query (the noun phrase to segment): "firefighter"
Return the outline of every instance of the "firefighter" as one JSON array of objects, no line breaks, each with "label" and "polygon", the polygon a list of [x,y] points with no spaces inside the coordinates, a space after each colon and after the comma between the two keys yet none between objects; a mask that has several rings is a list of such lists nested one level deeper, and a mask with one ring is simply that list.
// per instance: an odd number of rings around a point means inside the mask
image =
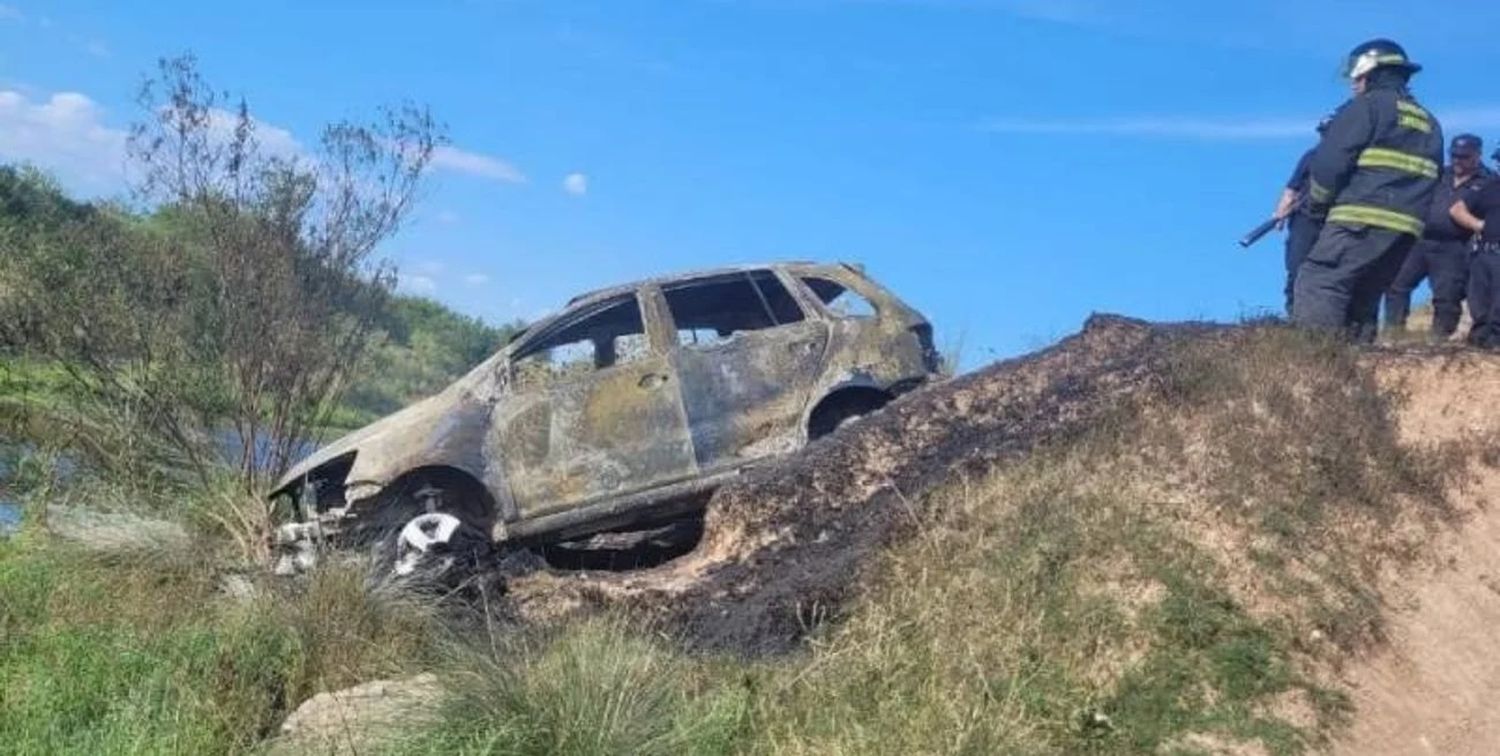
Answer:
[{"label": "firefighter", "polygon": [[1394,331],[1404,331],[1412,294],[1423,278],[1429,279],[1432,295],[1433,317],[1430,336],[1433,341],[1444,341],[1456,331],[1461,317],[1470,262],[1471,232],[1457,224],[1450,215],[1450,208],[1480,187],[1489,177],[1482,156],[1482,139],[1469,133],[1455,136],[1450,146],[1450,166],[1441,176],[1427,217],[1422,239],[1415,244],[1385,296],[1386,326]]},{"label": "firefighter", "polygon": [[1303,327],[1344,331],[1357,342],[1373,342],[1377,328],[1380,301],[1415,241],[1420,237],[1438,179],[1443,143],[1439,122],[1417,103],[1407,87],[1410,77],[1420,69],[1397,43],[1380,38],[1360,45],[1350,52],[1345,72],[1354,95],[1336,114],[1311,161],[1309,193],[1310,212],[1325,221],[1317,241],[1299,269],[1294,287],[1293,321]]},{"label": "firefighter", "polygon": [[1473,258],[1468,291],[1469,307],[1473,323],[1467,339],[1470,344],[1489,349],[1500,348],[1500,180],[1491,180],[1477,192],[1473,192],[1454,204],[1450,210],[1452,218],[1462,227],[1478,235],[1477,248]]},{"label": "firefighter", "polygon": [[[1322,223],[1309,213],[1305,201],[1309,183],[1309,165],[1316,150],[1315,146],[1307,150],[1299,160],[1278,201],[1273,217],[1287,228],[1285,255],[1286,280],[1284,291],[1287,315],[1291,316],[1296,273],[1316,240]],[[1315,130],[1321,139],[1331,121],[1330,116],[1322,119]]]}]

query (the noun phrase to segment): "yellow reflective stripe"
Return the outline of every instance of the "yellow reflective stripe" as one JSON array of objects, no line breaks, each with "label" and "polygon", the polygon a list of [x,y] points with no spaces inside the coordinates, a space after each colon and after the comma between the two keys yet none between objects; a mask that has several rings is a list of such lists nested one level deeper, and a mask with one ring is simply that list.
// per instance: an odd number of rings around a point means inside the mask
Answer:
[{"label": "yellow reflective stripe", "polygon": [[1363,168],[1370,167],[1391,169],[1435,179],[1439,174],[1439,167],[1433,160],[1426,158],[1385,148],[1372,147],[1363,151],[1358,158],[1357,165]]},{"label": "yellow reflective stripe", "polygon": [[1431,125],[1430,121],[1406,114],[1402,114],[1398,116],[1398,125],[1402,127],[1408,128],[1426,133],[1431,133]]},{"label": "yellow reflective stripe", "polygon": [[1430,117],[1427,111],[1414,103],[1404,100],[1397,100],[1396,104],[1398,111],[1407,114],[1420,117],[1425,119]]},{"label": "yellow reflective stripe", "polygon": [[1431,116],[1426,110],[1412,102],[1404,100],[1397,100],[1396,105],[1398,112],[1398,126],[1412,129],[1427,133],[1432,132]]},{"label": "yellow reflective stripe", "polygon": [[1338,222],[1372,226],[1414,235],[1421,236],[1425,223],[1416,217],[1378,207],[1362,205],[1339,205],[1331,209],[1327,217],[1328,222]]},{"label": "yellow reflective stripe", "polygon": [[1324,203],[1331,199],[1332,194],[1331,190],[1323,186],[1314,179],[1310,180],[1309,193],[1310,199],[1315,203]]}]

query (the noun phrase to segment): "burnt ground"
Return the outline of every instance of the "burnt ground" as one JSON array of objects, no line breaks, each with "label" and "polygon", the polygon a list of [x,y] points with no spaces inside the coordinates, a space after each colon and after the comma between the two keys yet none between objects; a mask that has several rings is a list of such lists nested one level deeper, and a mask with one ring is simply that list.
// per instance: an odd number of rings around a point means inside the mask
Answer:
[{"label": "burnt ground", "polygon": [[1223,325],[1157,325],[1116,316],[1095,315],[1079,333],[1047,349],[920,390],[808,447],[802,454],[752,472],[719,490],[710,501],[701,542],[691,554],[652,569],[620,573],[540,571],[509,580],[506,610],[522,622],[546,624],[602,609],[622,610],[655,622],[692,648],[754,654],[790,650],[811,627],[840,613],[875,551],[919,527],[914,502],[938,484],[980,474],[1043,445],[1063,441],[1109,419],[1130,404],[1129,398],[1160,384],[1168,369],[1167,347],[1178,340],[1223,330]]}]

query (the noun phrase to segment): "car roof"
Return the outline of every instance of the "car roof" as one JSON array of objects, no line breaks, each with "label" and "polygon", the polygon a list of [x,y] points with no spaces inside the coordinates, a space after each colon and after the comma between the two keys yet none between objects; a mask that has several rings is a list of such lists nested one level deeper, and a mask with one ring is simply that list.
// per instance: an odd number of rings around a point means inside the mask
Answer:
[{"label": "car roof", "polygon": [[586,292],[573,297],[566,304],[564,309],[612,298],[633,292],[644,285],[651,284],[660,285],[701,279],[730,274],[770,269],[781,269],[791,266],[819,266],[819,263],[808,261],[783,261],[761,264],[746,264],[688,271],[640,280],[611,286]]},{"label": "car roof", "polygon": [[[532,334],[550,327],[561,318],[584,307],[635,292],[639,288],[648,284],[660,285],[711,278],[717,276],[761,270],[782,270],[793,267],[822,268],[844,268],[863,276],[863,266],[856,263],[838,262],[823,263],[803,260],[790,260],[757,264],[745,264],[693,270],[644,279],[589,291],[575,296],[559,309],[540,317],[512,335],[503,349],[496,353],[494,359],[514,350]],[[488,360],[475,370],[482,369]]]}]

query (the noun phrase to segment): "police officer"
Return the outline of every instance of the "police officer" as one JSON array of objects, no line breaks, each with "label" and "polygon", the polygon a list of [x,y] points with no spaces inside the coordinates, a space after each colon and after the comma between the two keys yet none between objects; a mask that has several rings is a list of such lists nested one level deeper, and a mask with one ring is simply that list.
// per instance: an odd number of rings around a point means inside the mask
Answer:
[{"label": "police officer", "polygon": [[1460,134],[1450,144],[1450,166],[1441,176],[1425,221],[1423,237],[1413,247],[1385,296],[1386,324],[1391,329],[1404,332],[1412,294],[1423,278],[1429,278],[1432,291],[1433,318],[1430,335],[1433,341],[1444,341],[1456,331],[1461,317],[1470,261],[1470,243],[1472,232],[1458,225],[1450,215],[1450,208],[1480,187],[1488,177],[1488,170],[1482,162],[1482,140],[1473,134]]},{"label": "police officer", "polygon": [[1500,348],[1500,180],[1491,180],[1476,192],[1469,193],[1450,208],[1451,216],[1460,226],[1478,235],[1478,242],[1471,269],[1468,296],[1473,325],[1467,337],[1470,344],[1486,348]]},{"label": "police officer", "polygon": [[[1291,315],[1293,304],[1294,284],[1297,271],[1315,242],[1321,228],[1321,220],[1309,213],[1305,200],[1310,183],[1309,168],[1316,147],[1307,150],[1299,160],[1278,201],[1273,217],[1287,228],[1285,255],[1286,280],[1284,291],[1287,315]],[[1331,120],[1330,116],[1321,120],[1316,130],[1320,137],[1325,133]]]},{"label": "police officer", "polygon": [[1356,341],[1372,342],[1376,334],[1381,295],[1389,287],[1410,248],[1421,235],[1439,175],[1443,144],[1439,122],[1415,101],[1407,86],[1410,78],[1421,67],[1411,62],[1402,48],[1391,40],[1379,39],[1361,44],[1350,52],[1346,70],[1354,95],[1336,114],[1311,161],[1309,197],[1311,211],[1326,220],[1316,243],[1299,269],[1294,287],[1293,322],[1308,328],[1343,329]]}]

